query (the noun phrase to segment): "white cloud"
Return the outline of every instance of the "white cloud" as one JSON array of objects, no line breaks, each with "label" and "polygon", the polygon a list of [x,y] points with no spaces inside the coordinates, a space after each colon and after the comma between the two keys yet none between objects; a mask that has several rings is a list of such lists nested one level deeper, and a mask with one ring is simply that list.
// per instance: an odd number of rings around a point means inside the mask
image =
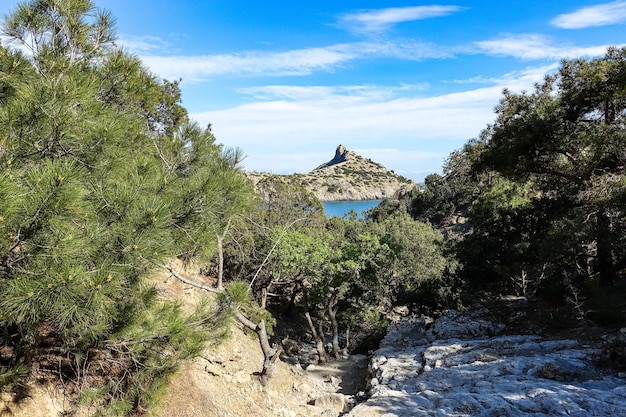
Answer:
[{"label": "white cloud", "polygon": [[430,5],[432,6],[420,6],[389,8],[373,10],[368,10],[355,13],[344,14],[339,17],[339,25],[357,33],[376,33],[383,32],[398,23],[420,20],[429,18],[445,16],[461,10],[461,7],[456,6],[452,6]]},{"label": "white cloud", "polygon": [[199,56],[161,56],[149,55],[141,57],[142,61],[154,72],[165,78],[182,78],[187,81],[198,81],[208,77],[227,74],[284,76],[289,75],[306,75],[318,70],[328,70],[355,57],[355,53],[343,45],[303,49],[280,52],[272,51],[254,51],[230,54]]},{"label": "white cloud", "polygon": [[559,15],[550,22],[555,26],[567,29],[578,29],[623,23],[626,21],[626,1],[615,1],[613,2],[582,8],[570,13]]},{"label": "white cloud", "polygon": [[[330,159],[336,146],[341,143],[349,147],[352,142],[362,149],[383,147],[388,143],[408,149],[434,148],[430,142],[448,142],[452,148],[460,146],[468,139],[476,136],[493,118],[493,108],[501,96],[501,87],[489,87],[483,89],[430,98],[401,98],[379,101],[356,100],[352,103],[344,97],[333,96],[319,97],[297,102],[278,100],[248,104],[222,110],[191,114],[192,118],[204,125],[211,122],[218,141],[241,148],[250,156],[245,162],[246,169],[265,170],[271,169],[278,173],[305,172]],[[382,159],[373,155],[366,155],[405,176],[415,178],[415,173],[426,168],[431,172],[441,167],[442,155],[422,157],[420,164],[399,152],[393,157]],[[283,152],[300,148],[314,153],[307,159],[294,160]],[[321,160],[313,155],[324,148],[329,154]]]},{"label": "white cloud", "polygon": [[533,83],[542,79],[547,74],[555,72],[559,68],[559,64],[555,63],[543,66],[535,67],[529,67],[522,70],[504,74],[499,77],[487,77],[479,76],[461,80],[454,80],[455,83],[464,84],[485,84],[507,88],[511,90],[518,91],[524,90],[533,85]]},{"label": "white cloud", "polygon": [[[502,89],[506,87],[514,91],[528,90],[548,72],[554,70],[555,66],[546,66],[503,75],[499,78],[481,81],[490,83],[481,88],[424,98],[423,85],[389,87],[372,85],[332,87],[267,86],[246,90],[260,99],[255,102],[226,109],[190,114],[202,125],[212,123],[214,133],[220,142],[242,148],[249,156],[245,163],[247,169],[272,170],[277,173],[305,172],[330,159],[337,145],[341,143],[363,150],[362,155],[382,163],[402,175],[413,178],[423,176],[420,172],[433,172],[439,169],[445,156],[428,150],[437,148],[434,143],[448,143],[443,148],[451,149],[458,148],[469,139],[477,136],[494,118],[493,109],[502,96]],[[379,149],[387,149],[390,142],[397,148],[417,150],[414,154],[403,150],[383,152]],[[291,155],[297,149],[301,158],[296,159]],[[320,160],[320,149],[329,152]]]},{"label": "white cloud", "polygon": [[[393,40],[381,41],[373,43],[363,43],[357,44],[357,49],[364,51],[363,56],[369,55],[417,61],[430,58],[435,59],[450,58],[454,56],[454,51],[448,49],[438,45],[413,39],[394,38]],[[362,48],[367,45],[370,48]]]},{"label": "white cloud", "polygon": [[298,101],[277,100],[247,104],[228,109],[193,114],[192,116],[204,124],[211,122],[219,139],[230,143],[243,141],[245,145],[253,145],[261,135],[268,139],[263,143],[269,146],[279,146],[283,141],[300,140],[329,140],[332,144],[345,137],[359,138],[360,142],[372,142],[391,136],[395,139],[444,139],[458,137],[468,138],[468,133],[473,132],[470,136],[477,134],[491,116],[492,108],[501,92],[501,87],[489,87],[484,89],[427,98],[399,98],[381,101],[371,101],[333,95]]},{"label": "white cloud", "polygon": [[428,87],[428,83],[419,83],[417,84],[404,84],[396,86],[382,88],[376,85],[323,86],[298,86],[272,85],[240,89],[239,93],[250,95],[257,99],[264,100],[285,99],[291,101],[302,101],[307,100],[314,101],[326,99],[331,96],[338,100],[342,97],[348,102],[357,102],[389,99],[417,91],[425,91]]},{"label": "white cloud", "polygon": [[369,58],[385,58],[415,61],[452,58],[459,54],[477,54],[481,53],[497,56],[506,56],[528,60],[548,59],[555,60],[585,56],[602,56],[610,45],[583,47],[568,45],[557,45],[550,37],[534,34],[504,34],[500,38],[476,42],[467,47],[448,48],[411,39],[379,40],[375,42],[362,42],[338,44],[326,46],[279,51],[249,51],[230,54],[222,54],[199,56],[166,56],[154,54],[143,54],[146,50],[159,48],[158,38],[147,38],[140,42],[125,41],[124,45],[135,48],[144,63],[156,74],[167,79],[182,79],[186,82],[198,82],[224,75],[247,76],[304,76],[323,71],[329,72],[350,64],[355,60]]},{"label": "white cloud", "polygon": [[410,60],[421,60],[427,58],[444,58],[452,55],[432,44],[408,40],[397,40],[395,41],[366,42],[339,44],[322,47],[307,48],[282,51],[252,51],[229,54],[198,56],[172,56],[142,55],[141,59],[151,70],[163,78],[172,79],[181,78],[185,81],[195,82],[220,75],[257,76],[300,76],[309,75],[317,71],[330,71],[356,59],[374,56]]},{"label": "white cloud", "polygon": [[33,53],[32,47],[33,43],[31,38],[28,39],[26,43],[22,43],[22,42],[12,37],[7,36],[4,34],[0,33],[0,44],[6,48],[17,50],[23,53],[27,56],[32,57]]},{"label": "white cloud", "polygon": [[136,53],[141,53],[166,50],[171,48],[172,44],[169,42],[155,36],[147,36],[124,38],[118,39],[115,43],[120,46]]},{"label": "white cloud", "polygon": [[476,42],[475,44],[482,52],[493,55],[500,56],[508,56],[516,58],[529,60],[546,59],[557,59],[574,58],[584,56],[599,56],[604,54],[610,45],[602,45],[587,47],[582,47],[563,45],[556,46],[552,43],[551,39],[545,36],[533,34],[508,34],[499,39]]}]

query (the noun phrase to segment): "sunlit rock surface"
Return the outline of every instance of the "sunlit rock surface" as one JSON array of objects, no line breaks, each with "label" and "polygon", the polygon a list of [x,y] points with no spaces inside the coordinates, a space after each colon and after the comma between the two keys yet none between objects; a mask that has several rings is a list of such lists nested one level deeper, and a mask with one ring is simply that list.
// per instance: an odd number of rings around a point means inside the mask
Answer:
[{"label": "sunlit rock surface", "polygon": [[449,416],[626,416],[626,380],[614,374],[607,375],[594,367],[594,359],[600,353],[594,348],[582,346],[576,340],[543,340],[537,336],[521,336],[501,335],[504,326],[482,319],[470,318],[453,310],[436,321],[426,331],[424,320],[406,320],[394,325],[371,360],[368,399],[355,407],[347,415],[352,417]]}]

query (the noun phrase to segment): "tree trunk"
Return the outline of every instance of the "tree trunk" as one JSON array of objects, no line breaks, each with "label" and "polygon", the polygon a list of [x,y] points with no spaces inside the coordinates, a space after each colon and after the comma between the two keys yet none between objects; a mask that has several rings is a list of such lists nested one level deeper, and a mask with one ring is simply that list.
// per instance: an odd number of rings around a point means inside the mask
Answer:
[{"label": "tree trunk", "polygon": [[276,364],[279,360],[280,354],[280,349],[275,345],[271,346],[268,339],[264,320],[261,320],[257,327],[257,333],[264,356],[263,368],[261,373],[261,377],[266,380],[274,376],[276,368]]},{"label": "tree trunk", "polygon": [[265,309],[267,304],[267,297],[268,291],[267,287],[263,287],[261,290],[260,308]]},{"label": "tree trunk", "polygon": [[266,381],[274,375],[276,367],[276,363],[279,359],[280,353],[280,349],[275,345],[270,345],[264,320],[260,320],[259,323],[254,323],[246,317],[238,310],[236,310],[235,314],[238,321],[251,330],[255,331],[259,339],[260,344],[264,357],[263,368],[261,374],[262,379]]},{"label": "tree trunk", "polygon": [[[270,345],[264,320],[262,320],[258,323],[255,323],[243,315],[240,310],[236,308],[234,312],[237,319],[240,323],[257,334],[264,357],[263,368],[261,374],[262,383],[268,380],[274,375],[276,367],[276,362],[279,361],[281,350],[277,345]],[[224,290],[211,288],[184,277],[176,271],[170,265],[165,266],[172,274],[175,277],[183,282],[201,289],[222,294],[226,294]]]},{"label": "tree trunk", "polygon": [[224,235],[217,235],[218,264],[217,283],[217,288],[221,290],[223,287],[223,276],[224,262],[223,245]]},{"label": "tree trunk", "polygon": [[331,324],[332,334],[332,353],[333,357],[338,358],[340,354],[339,339],[338,324],[336,318],[337,309],[336,308],[336,297],[334,294],[329,300],[326,313],[328,317]]},{"label": "tree trunk", "polygon": [[614,268],[612,250],[611,223],[605,208],[601,207],[598,211],[597,218],[597,255],[598,271],[600,279],[600,285],[607,286],[612,285],[614,281]]},{"label": "tree trunk", "polygon": [[302,284],[298,283],[293,288],[289,303],[286,310],[285,311],[286,316],[291,317],[295,316],[294,315],[295,307],[295,303],[297,296],[297,295],[300,290],[301,285]]},{"label": "tree trunk", "polygon": [[318,363],[323,363],[327,361],[326,353],[324,348],[323,339],[323,333],[321,333],[321,327],[319,332],[316,330],[314,325],[309,311],[308,310],[304,313],[310,330],[312,334],[316,344],[316,349],[318,356]]},{"label": "tree trunk", "polygon": [[216,233],[217,244],[218,256],[218,265],[217,288],[222,291],[223,285],[224,261],[223,243],[231,224],[232,218],[229,218],[221,234]]},{"label": "tree trunk", "polygon": [[303,284],[303,295],[305,307],[305,316],[309,329],[311,332],[316,344],[316,350],[318,354],[318,363],[323,363],[327,361],[326,352],[324,348],[324,335],[321,320],[319,326],[319,333],[316,329],[312,320],[310,313],[310,309],[308,299],[308,292],[305,286]]}]

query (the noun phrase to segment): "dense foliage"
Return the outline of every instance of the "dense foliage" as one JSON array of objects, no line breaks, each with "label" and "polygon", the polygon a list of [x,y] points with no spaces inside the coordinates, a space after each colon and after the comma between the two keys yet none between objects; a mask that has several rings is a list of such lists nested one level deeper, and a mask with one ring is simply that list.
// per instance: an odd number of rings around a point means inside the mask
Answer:
[{"label": "dense foliage", "polygon": [[592,318],[604,323],[616,322],[624,317],[623,306],[613,286],[625,268],[624,219],[624,196],[626,156],[624,152],[626,105],[626,50],[610,48],[604,57],[590,60],[580,59],[564,61],[559,71],[549,76],[531,92],[513,93],[507,90],[496,111],[496,121],[483,131],[480,138],[469,142],[462,150],[451,155],[444,168],[444,175],[428,177],[427,191],[415,199],[411,208],[415,217],[443,225],[449,224],[453,213],[465,215],[473,228],[457,246],[457,254],[462,266],[460,273],[468,290],[481,290],[496,294],[538,295],[556,304],[567,302],[580,318]]},{"label": "dense foliage", "polygon": [[[238,167],[239,154],[218,146],[210,132],[187,122],[186,110],[180,106],[178,83],[160,80],[149,73],[136,58],[115,48],[111,17],[87,0],[35,0],[21,5],[5,19],[2,29],[11,42],[0,48],[0,304],[3,352],[0,363],[1,380],[6,383],[37,369],[40,377],[73,380],[81,393],[93,387],[88,401],[105,406],[110,414],[124,414],[148,406],[181,359],[198,353],[208,338],[221,336],[217,318],[221,313],[202,305],[192,317],[185,317],[177,304],[157,300],[155,291],[146,279],[156,266],[174,256],[211,256],[217,237],[227,228],[228,220],[247,205],[239,203],[253,194]],[[47,357],[50,368],[32,365]]]}]

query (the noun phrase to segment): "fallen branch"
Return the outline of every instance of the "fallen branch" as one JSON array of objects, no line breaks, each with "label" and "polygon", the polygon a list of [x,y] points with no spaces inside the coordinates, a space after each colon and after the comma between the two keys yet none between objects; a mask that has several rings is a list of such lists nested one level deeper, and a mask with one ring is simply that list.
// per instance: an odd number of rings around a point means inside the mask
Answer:
[{"label": "fallen branch", "polygon": [[220,289],[204,285],[195,281],[189,279],[183,276],[179,273],[170,265],[163,265],[174,277],[183,282],[189,285],[191,285],[197,288],[216,293],[223,294],[226,292],[222,289]]}]

